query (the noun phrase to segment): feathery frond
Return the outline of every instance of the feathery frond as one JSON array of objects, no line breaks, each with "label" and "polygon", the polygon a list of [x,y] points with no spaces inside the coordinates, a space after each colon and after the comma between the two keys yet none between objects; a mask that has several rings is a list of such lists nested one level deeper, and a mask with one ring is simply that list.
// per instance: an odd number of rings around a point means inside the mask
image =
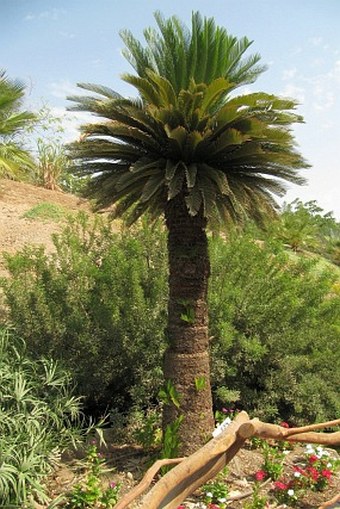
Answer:
[{"label": "feathery frond", "polygon": [[290,128],[293,123],[302,122],[302,117],[295,112],[297,105],[295,101],[260,92],[231,97],[230,93],[238,86],[253,82],[264,69],[257,54],[243,58],[251,43],[246,37],[238,40],[216,24],[212,18],[202,18],[199,13],[193,13],[191,31],[176,17],[166,19],[159,13],[155,14],[158,30],[150,28],[144,31],[146,43],[145,48],[128,30],[121,33],[126,46],[124,53],[137,74],[124,74],[123,79],[136,88],[139,99],[124,99],[109,88],[91,84],[80,84],[81,88],[98,95],[71,98],[76,104],[75,109],[90,111],[103,119],[84,127],[82,140],[71,145],[75,172],[80,175],[93,175],[87,193],[97,199],[100,207],[116,203],[116,214],[128,214],[131,222],[147,210],[155,215],[162,213],[168,201],[182,195],[189,213],[193,217],[202,211],[206,217],[213,219],[241,221],[249,215],[260,222],[266,214],[274,214],[276,206],[274,196],[281,196],[285,191],[285,182],[301,184],[304,180],[297,171],[308,166],[296,149]]}]

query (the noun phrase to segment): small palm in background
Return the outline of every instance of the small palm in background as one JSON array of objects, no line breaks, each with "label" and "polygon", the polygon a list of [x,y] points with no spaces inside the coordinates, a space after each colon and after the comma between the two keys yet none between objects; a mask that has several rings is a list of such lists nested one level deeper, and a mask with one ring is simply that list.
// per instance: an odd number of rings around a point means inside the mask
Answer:
[{"label": "small palm in background", "polygon": [[0,177],[10,178],[16,180],[27,180],[30,176],[31,172],[34,167],[34,162],[29,152],[23,148],[21,136],[24,130],[28,128],[36,117],[31,113],[21,109],[25,90],[25,86],[19,81],[9,79],[6,75],[5,71],[0,70]]}]

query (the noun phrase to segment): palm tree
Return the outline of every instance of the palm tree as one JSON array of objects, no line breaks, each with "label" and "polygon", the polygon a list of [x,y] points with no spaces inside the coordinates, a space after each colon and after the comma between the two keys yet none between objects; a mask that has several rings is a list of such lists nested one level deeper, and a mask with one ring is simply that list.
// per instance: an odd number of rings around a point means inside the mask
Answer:
[{"label": "palm tree", "polygon": [[23,149],[16,138],[35,118],[33,114],[25,111],[21,111],[22,101],[24,94],[25,87],[21,82],[10,80],[6,75],[5,71],[0,71],[0,177],[5,177],[15,179],[24,179],[27,175],[27,170],[33,168],[34,164],[33,160],[29,153]]},{"label": "palm tree", "polygon": [[297,173],[297,169],[308,166],[294,147],[294,141],[289,126],[303,119],[292,111],[297,107],[294,101],[263,93],[236,95],[235,89],[242,85],[252,83],[265,68],[259,65],[259,55],[242,58],[251,43],[246,37],[238,40],[216,25],[213,19],[202,19],[199,13],[193,13],[191,31],[175,17],[166,20],[156,12],[159,31],[148,29],[143,32],[147,43],[145,48],[127,30],[121,34],[126,46],[125,55],[137,74],[126,74],[122,78],[138,90],[138,99],[125,99],[107,87],[85,83],[78,86],[96,95],[72,97],[75,110],[90,111],[99,117],[96,123],[84,126],[81,140],[71,146],[75,174],[91,176],[88,195],[96,199],[100,208],[116,203],[115,216],[124,215],[131,224],[147,211],[153,218],[164,214],[168,235],[169,269],[169,290],[167,334],[168,346],[164,361],[164,375],[168,385],[169,398],[164,410],[164,427],[182,415],[184,419],[179,429],[180,451],[185,454],[192,451],[205,441],[214,426],[210,382],[207,288],[210,271],[207,236],[207,223],[224,224],[232,221],[240,223],[250,218],[258,222],[275,213],[277,206],[273,196],[285,194],[284,181],[302,184],[303,180]]}]

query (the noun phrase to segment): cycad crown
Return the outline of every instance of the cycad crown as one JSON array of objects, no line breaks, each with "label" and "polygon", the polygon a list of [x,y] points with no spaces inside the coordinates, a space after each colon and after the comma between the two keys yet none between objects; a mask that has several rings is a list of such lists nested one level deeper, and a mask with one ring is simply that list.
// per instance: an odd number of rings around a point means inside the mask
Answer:
[{"label": "cycad crown", "polygon": [[284,181],[302,184],[303,180],[297,173],[297,169],[308,166],[294,147],[294,140],[289,128],[292,123],[302,122],[302,117],[295,113],[296,101],[260,92],[236,96],[235,88],[254,81],[264,68],[258,65],[259,54],[244,59],[243,55],[252,42],[245,38],[238,40],[228,34],[224,28],[216,27],[213,19],[202,19],[198,13],[193,14],[191,32],[175,17],[165,20],[156,12],[156,18],[160,31],[149,29],[144,32],[147,45],[145,49],[127,30],[121,34],[127,47],[124,53],[138,75],[124,74],[123,79],[138,90],[138,99],[125,99],[107,87],[89,84],[78,85],[98,96],[79,96],[70,98],[78,104],[72,109],[89,111],[100,117],[97,123],[84,126],[82,140],[72,146],[76,172],[80,175],[93,175],[88,193],[97,198],[100,208],[116,203],[115,215],[128,214],[129,221],[133,222],[147,210],[155,217],[162,213],[168,201],[181,194],[192,217],[202,210],[205,217],[217,221],[239,221],[249,216],[258,221],[275,211],[276,205],[272,195],[283,195],[285,191]]}]

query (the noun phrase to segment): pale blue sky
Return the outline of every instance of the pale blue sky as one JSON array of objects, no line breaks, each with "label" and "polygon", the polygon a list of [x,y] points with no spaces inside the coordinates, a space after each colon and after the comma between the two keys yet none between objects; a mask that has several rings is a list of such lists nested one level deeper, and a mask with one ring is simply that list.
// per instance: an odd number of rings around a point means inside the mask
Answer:
[{"label": "pale blue sky", "polygon": [[[305,173],[309,183],[303,187],[290,187],[286,199],[290,201],[298,196],[304,201],[315,199],[326,212],[332,210],[340,220],[340,158],[338,154],[340,137],[340,0],[124,0],[0,0],[1,31],[0,36],[0,68],[6,69],[9,76],[24,80],[28,87],[28,106],[37,109],[42,102],[47,102],[56,114],[62,113],[67,105],[66,96],[75,92],[75,83],[83,81],[106,85],[127,96],[134,91],[121,81],[120,74],[130,70],[129,65],[121,55],[122,44],[118,31],[127,27],[141,40],[143,28],[154,24],[153,12],[160,10],[166,17],[175,14],[189,25],[192,10],[199,10],[203,15],[215,17],[216,23],[225,26],[230,33],[237,36],[245,35],[254,41],[251,52],[259,52],[268,69],[251,88],[296,98],[300,101],[299,112],[303,114],[306,123],[295,128],[296,138],[302,153],[313,167]],[[75,127],[80,121],[69,114],[65,122],[68,139],[77,136]]]}]

